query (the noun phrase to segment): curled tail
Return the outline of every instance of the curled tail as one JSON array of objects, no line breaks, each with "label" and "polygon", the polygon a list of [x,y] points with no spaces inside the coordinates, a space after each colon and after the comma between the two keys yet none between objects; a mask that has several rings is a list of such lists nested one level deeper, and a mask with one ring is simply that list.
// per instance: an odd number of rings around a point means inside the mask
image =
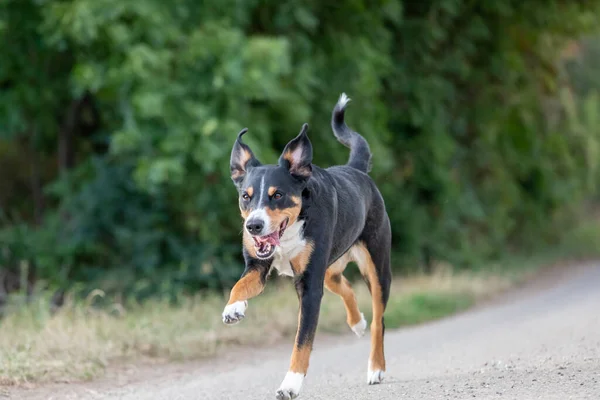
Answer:
[{"label": "curled tail", "polygon": [[346,124],[344,120],[345,109],[350,99],[345,93],[342,93],[333,111],[331,124],[334,134],[339,142],[350,148],[350,156],[347,165],[367,173],[371,170],[371,154],[369,146],[366,140],[359,134],[350,129]]}]

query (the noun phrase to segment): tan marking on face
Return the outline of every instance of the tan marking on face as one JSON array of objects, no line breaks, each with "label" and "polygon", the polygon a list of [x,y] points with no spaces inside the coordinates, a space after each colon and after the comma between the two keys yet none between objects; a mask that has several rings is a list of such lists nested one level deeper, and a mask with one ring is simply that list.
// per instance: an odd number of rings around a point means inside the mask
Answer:
[{"label": "tan marking on face", "polygon": [[363,275],[367,278],[370,288],[372,299],[372,303],[373,315],[371,323],[371,340],[370,367],[372,371],[379,370],[385,371],[385,361],[383,343],[383,328],[382,319],[385,308],[382,301],[382,291],[375,265],[367,248],[363,243],[358,243],[351,248],[351,254],[359,255],[359,257],[353,257],[353,261],[356,261]]},{"label": "tan marking on face", "polygon": [[227,304],[229,305],[239,301],[244,301],[257,296],[263,291],[264,287],[259,271],[251,270],[238,281],[234,286],[231,291],[229,300]]},{"label": "tan marking on face", "polygon": [[297,196],[290,196],[290,198],[296,206],[301,207],[302,203],[301,198]]},{"label": "tan marking on face", "polygon": [[244,229],[243,232],[243,245],[251,257],[256,258],[257,258],[255,245],[251,235],[248,233],[246,229]]},{"label": "tan marking on face", "polygon": [[272,186],[268,188],[268,194],[269,196],[273,196],[277,190],[277,187],[274,187]]},{"label": "tan marking on face", "polygon": [[294,258],[290,259],[290,262],[295,275],[301,275],[305,271],[307,266],[310,261],[311,256],[314,249],[314,242],[307,242],[303,249]]},{"label": "tan marking on face", "polygon": [[243,210],[240,206],[241,215],[245,221],[247,219],[252,210],[251,209]]},{"label": "tan marking on face", "polygon": [[350,283],[342,274],[349,261],[349,251],[335,262],[326,270],[325,279],[325,287],[331,292],[340,296],[343,300],[347,315],[347,322],[350,327],[352,327],[359,323],[362,319],[361,315],[354,292]]},{"label": "tan marking on face", "polygon": [[[241,201],[240,199],[239,205],[241,213],[241,215],[245,221],[247,219],[249,215],[252,211],[252,209],[248,208],[250,209],[243,210],[241,206]],[[251,198],[253,195],[254,190],[252,186],[249,186],[245,191]]]},{"label": "tan marking on face", "polygon": [[288,226],[290,226],[297,221],[299,215],[301,210],[301,201],[299,197],[293,196],[291,198],[295,204],[294,206],[284,209],[277,209],[273,210],[267,207],[265,210],[270,219],[271,223],[270,232],[278,229],[282,222],[287,218],[289,219]]}]

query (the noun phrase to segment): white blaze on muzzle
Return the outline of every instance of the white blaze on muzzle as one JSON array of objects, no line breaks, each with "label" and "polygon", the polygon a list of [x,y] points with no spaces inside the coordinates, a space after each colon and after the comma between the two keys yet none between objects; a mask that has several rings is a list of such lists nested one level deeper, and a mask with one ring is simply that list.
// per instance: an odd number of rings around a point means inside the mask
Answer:
[{"label": "white blaze on muzzle", "polygon": [[[246,223],[251,221],[254,222],[258,222],[262,223],[263,227],[261,234],[262,235],[270,233],[269,231],[272,229],[271,225],[271,221],[269,216],[264,208],[254,210],[247,216]],[[247,233],[253,234],[251,231]],[[247,227],[244,228],[247,229]]]}]

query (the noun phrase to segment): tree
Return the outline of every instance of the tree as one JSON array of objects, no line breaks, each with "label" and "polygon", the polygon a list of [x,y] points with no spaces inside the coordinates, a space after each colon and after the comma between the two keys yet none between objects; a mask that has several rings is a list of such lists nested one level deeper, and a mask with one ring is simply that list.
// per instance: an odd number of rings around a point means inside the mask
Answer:
[{"label": "tree", "polygon": [[[542,3],[510,1],[470,2],[464,0],[308,2],[286,1],[209,1],[9,0],[0,5],[1,58],[0,77],[4,146],[16,148],[38,172],[35,185],[19,190],[20,197],[3,200],[2,207],[29,217],[18,202],[37,190],[38,227],[11,223],[0,232],[0,238],[11,247],[11,263],[24,258],[36,264],[41,277],[63,287],[74,282],[100,282],[104,287],[144,294],[227,285],[240,273],[239,217],[227,160],[236,133],[246,125],[250,130],[246,138],[261,160],[274,163],[283,146],[305,121],[310,123],[317,164],[324,166],[345,162],[348,150],[336,142],[328,126],[331,109],[342,90],[355,99],[347,112],[350,124],[367,138],[375,154],[373,175],[383,191],[392,220],[397,267],[444,260],[465,267],[482,258],[495,257],[516,243],[526,246],[550,228],[554,216],[589,194],[583,182],[587,163],[575,157],[587,136],[564,134],[562,122],[549,125],[545,106],[559,89],[557,59],[562,43],[596,26],[597,2],[557,1]],[[26,246],[18,246],[17,225],[30,232]],[[46,170],[41,161],[52,160],[57,167]],[[27,155],[17,142],[32,144]]]}]

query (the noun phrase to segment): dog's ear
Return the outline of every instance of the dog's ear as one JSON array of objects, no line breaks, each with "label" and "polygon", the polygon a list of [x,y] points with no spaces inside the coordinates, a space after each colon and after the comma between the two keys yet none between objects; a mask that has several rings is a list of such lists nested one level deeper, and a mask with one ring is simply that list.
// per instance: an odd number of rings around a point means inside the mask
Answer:
[{"label": "dog's ear", "polygon": [[291,175],[299,179],[306,180],[312,175],[312,145],[307,135],[308,124],[304,123],[298,136],[288,143],[279,159],[279,165],[288,169]]},{"label": "dog's ear", "polygon": [[242,142],[242,137],[248,130],[246,127],[239,132],[236,142],[234,144],[231,155],[230,164],[231,178],[236,185],[240,184],[251,167],[260,166],[260,162],[255,157],[250,148]]}]

